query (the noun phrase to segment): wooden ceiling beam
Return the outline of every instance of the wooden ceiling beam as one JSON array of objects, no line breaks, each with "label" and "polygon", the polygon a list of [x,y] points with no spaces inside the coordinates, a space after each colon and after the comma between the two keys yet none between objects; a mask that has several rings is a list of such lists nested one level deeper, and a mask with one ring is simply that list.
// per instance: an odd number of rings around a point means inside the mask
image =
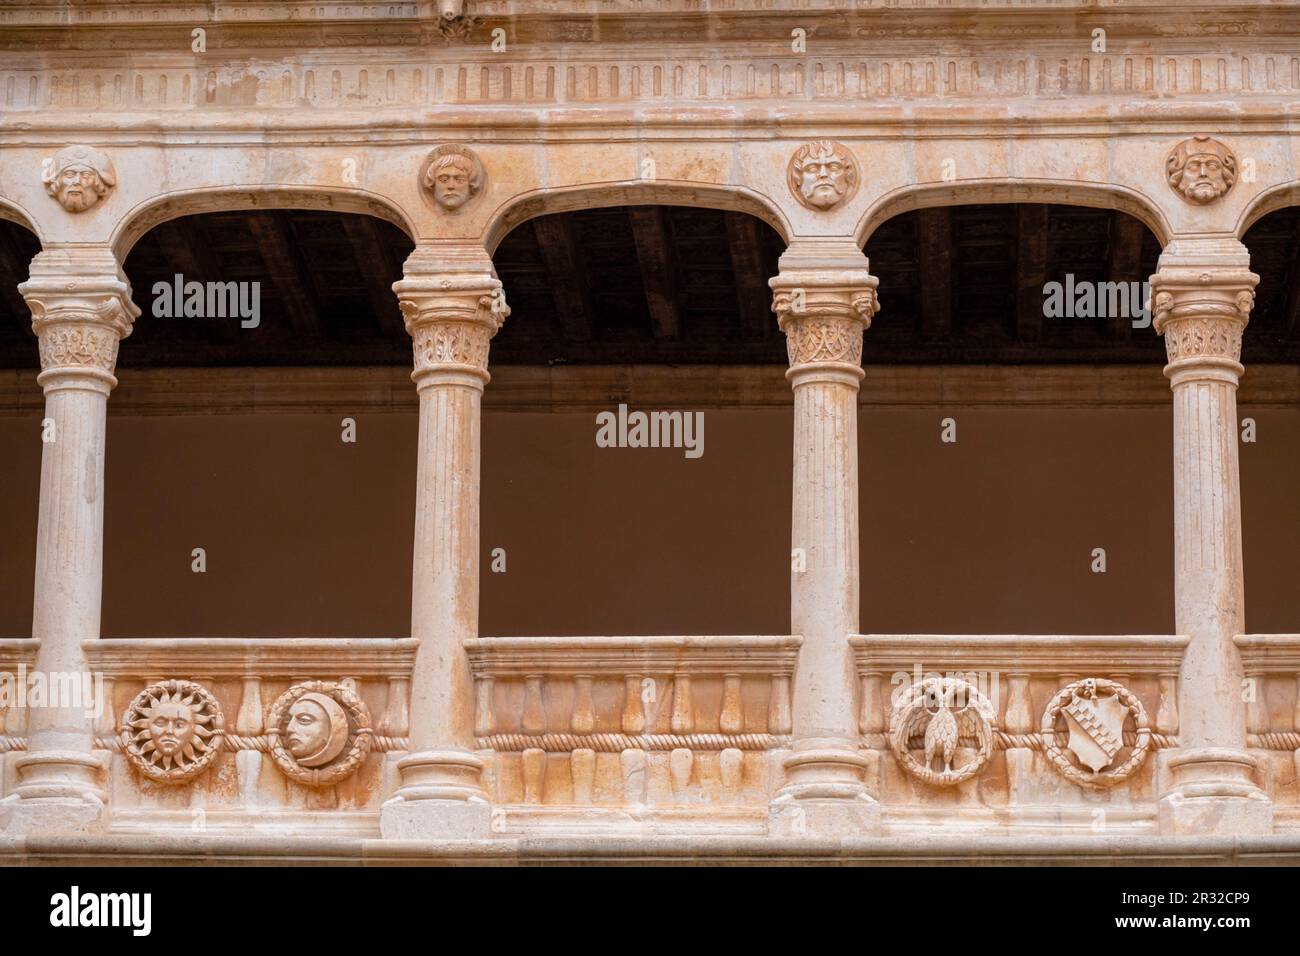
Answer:
[{"label": "wooden ceiling beam", "polygon": [[679,307],[676,268],[666,214],[662,206],[632,206],[628,210],[654,336],[657,340],[676,339],[681,336],[681,311]]},{"label": "wooden ceiling beam", "polygon": [[[390,286],[384,282],[384,277],[395,274],[399,279],[402,274],[402,264],[398,263],[377,227],[377,221],[368,215],[343,213],[341,217],[343,228],[355,256],[377,326],[384,338],[405,340],[407,336],[397,297]],[[378,264],[378,274],[367,266],[372,262]]]},{"label": "wooden ceiling beam", "polygon": [[566,213],[538,217],[532,220],[532,228],[546,269],[559,324],[566,338],[573,341],[588,341],[593,338],[594,314],[591,292],[582,256],[575,237],[572,219]]},{"label": "wooden ceiling beam", "polygon": [[1044,303],[1044,286],[1047,280],[1048,240],[1048,206],[1041,204],[1020,204],[1017,208],[1017,288],[1015,322],[1015,338],[1020,342],[1035,343],[1041,340]]},{"label": "wooden ceiling beam", "polygon": [[761,224],[755,217],[742,213],[727,211],[723,213],[739,312],[740,327],[746,335],[760,339],[773,338],[778,332],[777,320],[772,310],[772,295],[768,282],[770,276],[764,275]]},{"label": "wooden ceiling beam", "polygon": [[[1146,282],[1151,277],[1140,275],[1142,244],[1146,227],[1138,220],[1120,211],[1111,211],[1111,222],[1108,279],[1112,282]],[[1134,331],[1132,324],[1134,317],[1112,316],[1106,320],[1106,338],[1115,341],[1124,341],[1130,339]],[[1145,334],[1151,334],[1151,330],[1147,329]]]},{"label": "wooden ceiling beam", "polygon": [[918,210],[918,256],[922,337],[928,341],[942,341],[951,338],[953,322],[952,307],[954,245],[953,241],[951,211],[949,207],[935,207]]},{"label": "wooden ceiling beam", "polygon": [[277,212],[251,212],[247,217],[248,229],[263,260],[266,272],[274,281],[283,301],[293,333],[314,339],[319,338],[318,306],[313,283],[300,266],[291,246],[282,215]]}]

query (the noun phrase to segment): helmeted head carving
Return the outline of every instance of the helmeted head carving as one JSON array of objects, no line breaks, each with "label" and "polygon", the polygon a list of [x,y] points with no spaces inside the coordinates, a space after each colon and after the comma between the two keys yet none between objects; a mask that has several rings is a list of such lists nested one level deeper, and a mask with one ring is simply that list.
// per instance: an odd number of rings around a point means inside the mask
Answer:
[{"label": "helmeted head carving", "polygon": [[855,192],[858,178],[857,164],[850,150],[841,144],[827,140],[809,142],[798,148],[792,156],[788,170],[788,183],[792,193],[803,205],[816,210],[828,210],[839,204]]},{"label": "helmeted head carving", "polygon": [[42,163],[42,181],[48,194],[54,198],[69,212],[82,212],[92,207],[116,185],[116,174],[111,162],[105,154],[91,147],[83,146],[68,146]]},{"label": "helmeted head carving", "polygon": [[303,767],[317,767],[329,763],[341,753],[347,742],[349,730],[347,715],[341,706],[328,695],[313,692],[304,694],[289,707],[289,719],[285,734],[289,751]]},{"label": "helmeted head carving", "polygon": [[1203,205],[1214,201],[1227,193],[1235,183],[1237,175],[1237,159],[1229,147],[1223,143],[1203,134],[1179,143],[1171,152],[1165,165],[1169,185],[1188,201]]},{"label": "helmeted head carving", "polygon": [[467,147],[456,145],[444,145],[435,149],[427,161],[422,176],[422,185],[428,190],[439,207],[447,211],[456,211],[481,192],[484,180],[483,168],[477,156]]}]

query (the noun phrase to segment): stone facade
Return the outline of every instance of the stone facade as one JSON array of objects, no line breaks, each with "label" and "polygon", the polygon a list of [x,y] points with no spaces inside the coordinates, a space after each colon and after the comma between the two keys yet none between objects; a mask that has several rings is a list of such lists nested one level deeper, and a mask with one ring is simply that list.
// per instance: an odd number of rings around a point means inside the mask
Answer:
[{"label": "stone facade", "polygon": [[[684,855],[797,856],[829,839],[870,854],[907,853],[905,839],[993,839],[978,852],[1008,856],[1214,852],[1230,841],[1284,858],[1300,852],[1294,781],[1300,768],[1300,634],[1245,634],[1236,395],[1257,280],[1241,238],[1264,214],[1300,202],[1300,145],[1291,120],[1300,86],[1300,10],[1252,2],[1102,7],[1084,3],[734,4],[546,3],[468,0],[449,17],[430,3],[201,4],[122,4],[77,13],[35,1],[0,9],[0,216],[30,228],[42,245],[21,288],[39,341],[40,385],[59,437],[43,451],[32,639],[0,640],[0,669],[102,674],[110,706],[94,719],[75,707],[9,710],[0,726],[0,858],[36,858],[63,839],[110,858],[139,834],[173,836],[180,857],[199,817],[216,854],[250,821],[267,828],[251,852],[292,857],[284,839],[335,840],[331,854],[397,855],[459,840],[457,854],[562,853],[546,840],[612,837],[629,856],[656,840]],[[1066,203],[1125,211],[1149,227],[1163,245],[1151,305],[1167,347],[1174,434],[1175,633],[1163,636],[860,634],[857,414],[863,346],[881,303],[863,242],[899,212],[976,202]],[[493,336],[511,314],[490,257],[511,228],[549,212],[654,203],[712,207],[757,215],[788,244],[771,284],[774,319],[787,338],[794,432],[791,630],[788,635],[490,639],[478,630],[480,418]],[[398,640],[101,640],[100,614],[106,408],[136,316],[121,265],[149,228],[190,213],[267,208],[335,209],[388,219],[416,243],[394,290],[411,337],[419,439],[411,634]],[[922,662],[927,673],[899,693],[893,676]],[[1005,675],[999,694],[980,684],[985,674]]]}]

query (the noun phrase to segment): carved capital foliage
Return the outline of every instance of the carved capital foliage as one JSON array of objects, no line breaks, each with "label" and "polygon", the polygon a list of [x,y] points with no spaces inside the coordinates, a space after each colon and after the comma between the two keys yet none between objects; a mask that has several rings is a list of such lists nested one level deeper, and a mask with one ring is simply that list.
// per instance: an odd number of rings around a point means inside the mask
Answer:
[{"label": "carved capital foliage", "polygon": [[43,252],[32,261],[32,278],[18,287],[32,313],[32,327],[39,340],[42,371],[61,369],[89,369],[111,374],[115,365],[119,340],[129,335],[139,310],[131,300],[129,286],[117,275],[104,274],[101,262],[87,263],[77,256]]},{"label": "carved capital foliage", "polygon": [[93,368],[111,373],[115,367],[119,338],[117,332],[109,326],[79,323],[63,323],[51,325],[46,325],[40,333],[39,342],[40,363],[42,371],[64,368]]},{"label": "carved capital foliage", "polygon": [[486,371],[490,341],[509,314],[501,284],[494,276],[480,274],[444,274],[406,278],[395,284],[407,329],[412,336],[415,368],[417,372],[444,367],[466,367],[473,370]]},{"label": "carved capital foliage", "polygon": [[1241,354],[1242,335],[1254,303],[1254,287],[1259,277],[1244,269],[1164,269],[1152,278],[1152,309],[1156,331],[1165,337],[1169,364],[1189,365],[1198,361],[1239,363]]},{"label": "carved capital foliage", "polygon": [[449,365],[471,366],[483,370],[487,369],[490,339],[496,330],[483,324],[459,321],[429,323],[418,325],[413,332],[413,346],[415,369],[419,371]]},{"label": "carved capital foliage", "polygon": [[783,273],[770,281],[774,292],[773,311],[777,314],[780,327],[786,334],[790,366],[827,363],[860,365],[862,353],[862,334],[879,308],[875,293],[877,280],[865,272],[849,273]]}]

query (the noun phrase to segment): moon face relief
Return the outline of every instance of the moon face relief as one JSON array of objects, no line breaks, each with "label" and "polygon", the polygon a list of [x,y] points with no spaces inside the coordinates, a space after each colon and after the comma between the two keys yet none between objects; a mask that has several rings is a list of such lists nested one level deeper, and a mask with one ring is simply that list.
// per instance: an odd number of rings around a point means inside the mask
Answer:
[{"label": "moon face relief", "polygon": [[291,779],[308,786],[322,786],[342,780],[356,771],[371,747],[372,733],[368,708],[351,687],[342,682],[308,681],[294,685],[276,700],[269,713],[267,725],[271,743],[270,753],[277,766]]},{"label": "moon face relief", "polygon": [[210,692],[195,682],[183,680],[166,680],[150,685],[135,697],[123,715],[121,735],[127,760],[144,776],[163,784],[177,784],[189,781],[207,769],[218,755],[224,722],[218,701]]}]

